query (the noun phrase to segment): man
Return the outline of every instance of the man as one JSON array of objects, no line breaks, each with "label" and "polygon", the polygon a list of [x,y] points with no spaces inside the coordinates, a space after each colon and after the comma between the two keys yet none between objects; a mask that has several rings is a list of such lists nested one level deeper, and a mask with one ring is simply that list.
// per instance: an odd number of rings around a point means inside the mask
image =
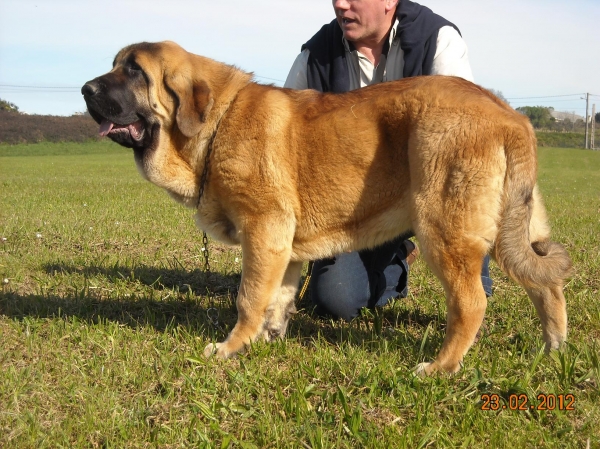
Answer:
[{"label": "man", "polygon": [[[291,69],[284,86],[295,89],[311,88],[324,92],[345,92],[381,82],[422,75],[447,75],[458,76],[473,81],[466,45],[457,27],[427,8],[408,0],[332,0],[336,19],[321,28],[302,48]],[[357,316],[361,308],[386,305],[392,297],[406,296],[409,266],[418,254],[418,248],[406,235],[372,250],[342,254],[330,259],[315,261],[311,281],[311,298],[320,313],[327,313],[349,320]],[[482,270],[482,280],[487,297],[491,295],[492,282],[489,276],[489,257],[485,258]]]}]

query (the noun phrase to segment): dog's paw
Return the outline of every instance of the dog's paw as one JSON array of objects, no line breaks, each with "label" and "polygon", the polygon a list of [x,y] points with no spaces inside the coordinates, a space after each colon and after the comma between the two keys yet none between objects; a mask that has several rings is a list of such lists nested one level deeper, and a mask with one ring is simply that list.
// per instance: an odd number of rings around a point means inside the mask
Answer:
[{"label": "dog's paw", "polygon": [[223,343],[209,343],[205,348],[203,352],[204,357],[207,358],[214,356],[218,358],[223,359],[227,358],[227,356],[222,352],[224,352],[222,348]]},{"label": "dog's paw", "polygon": [[424,377],[432,375],[437,372],[441,373],[445,373],[454,374],[460,371],[463,367],[462,361],[456,362],[452,364],[448,363],[441,365],[436,361],[427,363],[425,362],[419,364],[413,371],[414,374],[420,377]]},{"label": "dog's paw", "polygon": [[209,343],[205,348],[203,352],[203,354],[205,358],[209,358],[213,356],[217,351],[219,343]]},{"label": "dog's paw", "polygon": [[264,329],[260,335],[261,336],[257,339],[259,340],[263,340],[266,342],[271,342],[280,339],[284,339],[285,333],[285,326],[282,330],[281,326],[280,328],[276,328]]},{"label": "dog's paw", "polygon": [[554,351],[560,351],[565,348],[566,344],[566,340],[561,336],[557,337],[548,339],[545,343],[545,354],[549,354]]},{"label": "dog's paw", "polygon": [[432,367],[433,363],[430,363],[424,362],[419,364],[418,364],[416,368],[413,369],[413,372],[416,376],[421,377],[425,377],[431,374],[434,370]]},{"label": "dog's paw", "polygon": [[206,346],[204,350],[203,354],[205,358],[215,357],[219,359],[224,360],[233,357],[243,350],[232,350],[230,346],[227,341],[220,343],[211,343]]}]

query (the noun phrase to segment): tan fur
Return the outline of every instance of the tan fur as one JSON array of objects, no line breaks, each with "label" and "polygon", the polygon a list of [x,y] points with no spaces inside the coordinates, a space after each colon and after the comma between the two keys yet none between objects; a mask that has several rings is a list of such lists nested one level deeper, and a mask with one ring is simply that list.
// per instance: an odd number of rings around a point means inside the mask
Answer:
[{"label": "tan fur", "polygon": [[295,308],[293,302],[300,275],[301,261],[328,257],[340,252],[375,247],[411,229],[419,240],[424,258],[443,283],[447,298],[448,322],[446,338],[434,363],[419,366],[423,374],[439,370],[455,372],[474,339],[485,313],[486,299],[480,278],[481,260],[490,251],[504,271],[527,289],[541,320],[547,348],[556,348],[566,337],[566,312],[562,287],[570,269],[570,259],[560,245],[550,242],[546,216],[536,185],[536,140],[528,120],[484,90],[460,78],[435,76],[411,78],[338,95],[284,89],[252,83],[249,75],[235,68],[187,52],[170,42],[129,46],[117,55],[114,71],[133,56],[149,78],[149,92],[135,92],[141,107],[151,108],[160,123],[160,139],[157,146],[136,158],[144,177],[167,190],[177,200],[194,209],[198,201],[199,183],[209,142],[214,139],[206,188],[195,217],[198,225],[216,239],[243,246],[242,280],[237,301],[238,323],[224,342],[206,347],[205,355],[232,356],[259,338],[281,337]]}]

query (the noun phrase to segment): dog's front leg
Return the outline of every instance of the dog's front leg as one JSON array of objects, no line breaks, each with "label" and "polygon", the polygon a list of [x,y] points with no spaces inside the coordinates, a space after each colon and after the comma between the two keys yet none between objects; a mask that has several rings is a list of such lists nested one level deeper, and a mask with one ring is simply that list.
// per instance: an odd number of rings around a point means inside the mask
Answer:
[{"label": "dog's front leg", "polygon": [[[241,241],[243,256],[241,283],[237,299],[238,321],[227,338],[223,343],[209,344],[204,351],[206,358],[215,353],[219,358],[228,358],[243,350],[252,342],[256,341],[263,333],[270,306],[276,303],[291,256],[293,236],[293,225],[286,224],[284,218],[279,216],[268,219],[255,220],[246,222]],[[291,269],[294,273],[299,270]]]}]

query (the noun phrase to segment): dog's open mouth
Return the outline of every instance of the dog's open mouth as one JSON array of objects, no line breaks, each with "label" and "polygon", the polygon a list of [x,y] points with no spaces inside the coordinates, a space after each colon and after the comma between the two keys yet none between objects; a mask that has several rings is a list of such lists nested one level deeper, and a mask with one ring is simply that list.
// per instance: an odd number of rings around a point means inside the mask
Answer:
[{"label": "dog's open mouth", "polygon": [[145,133],[145,127],[142,119],[126,125],[121,125],[113,122],[107,119],[101,121],[99,132],[100,136],[104,136],[115,137],[119,136],[121,140],[125,140],[128,138],[136,142],[140,142],[143,140]]},{"label": "dog's open mouth", "polygon": [[122,123],[117,123],[118,118],[107,118],[92,107],[88,106],[88,110],[93,118],[99,125],[99,135],[103,137],[107,137],[120,145],[137,150],[145,150],[150,148],[156,143],[157,133],[156,127],[148,123],[145,118],[133,113],[119,121]]}]

